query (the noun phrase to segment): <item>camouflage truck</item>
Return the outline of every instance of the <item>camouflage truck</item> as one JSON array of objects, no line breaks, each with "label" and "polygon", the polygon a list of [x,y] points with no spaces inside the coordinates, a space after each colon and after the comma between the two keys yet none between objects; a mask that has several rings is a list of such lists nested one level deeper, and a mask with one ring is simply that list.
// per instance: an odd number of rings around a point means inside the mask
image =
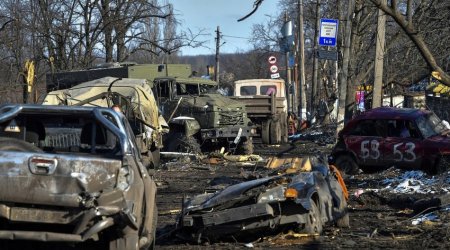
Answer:
[{"label": "camouflage truck", "polygon": [[217,93],[217,82],[200,78],[185,78],[159,77],[154,80],[153,90],[160,105],[161,113],[168,122],[170,129],[165,145],[168,151],[210,151],[219,149],[223,147],[229,151],[240,154],[251,154],[253,150],[252,136],[254,132],[251,122],[248,118],[244,104]]},{"label": "camouflage truck", "polygon": [[[110,107],[117,106],[125,115],[133,130],[137,144],[143,157],[146,166],[151,169],[159,164],[159,152],[163,145],[163,134],[168,131],[168,127],[163,117],[160,116],[156,101],[151,88],[146,79],[134,79],[130,78],[124,79],[112,77],[106,77],[82,83],[67,89],[53,91],[47,94],[42,104],[47,105],[89,106],[106,107]],[[55,138],[56,141],[62,138]]]}]

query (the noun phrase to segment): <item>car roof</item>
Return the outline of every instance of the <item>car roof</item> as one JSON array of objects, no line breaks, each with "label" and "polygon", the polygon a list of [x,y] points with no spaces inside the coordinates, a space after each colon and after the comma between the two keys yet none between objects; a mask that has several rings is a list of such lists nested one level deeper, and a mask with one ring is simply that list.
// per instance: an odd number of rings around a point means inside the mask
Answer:
[{"label": "car roof", "polygon": [[418,117],[431,112],[426,110],[421,109],[405,108],[382,107],[372,109],[365,112],[355,118],[355,120],[376,119],[408,119],[408,120],[417,118]]}]

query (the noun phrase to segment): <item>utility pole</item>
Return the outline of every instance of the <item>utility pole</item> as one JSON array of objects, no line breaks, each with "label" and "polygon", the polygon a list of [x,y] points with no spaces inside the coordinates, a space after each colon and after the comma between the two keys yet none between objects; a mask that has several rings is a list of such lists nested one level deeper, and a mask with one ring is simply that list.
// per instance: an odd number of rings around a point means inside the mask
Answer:
[{"label": "utility pole", "polygon": [[219,57],[220,39],[220,28],[221,27],[217,26],[216,35],[216,47],[215,62],[216,66],[215,64],[214,74],[214,78],[216,82],[219,82]]},{"label": "utility pole", "polygon": [[340,86],[338,86],[339,90],[338,102],[337,125],[337,133],[344,127],[345,119],[346,103],[346,99],[350,95],[347,93],[348,81],[348,75],[350,59],[350,52],[352,29],[352,18],[355,6],[355,0],[348,1],[348,6],[345,24],[344,35],[343,58],[342,64],[342,68],[339,81]]},{"label": "utility pole", "polygon": [[299,21],[298,30],[298,36],[299,40],[298,45],[299,52],[298,50],[299,60],[298,68],[299,78],[298,76],[299,82],[298,90],[299,104],[299,109],[298,111],[299,119],[302,120],[302,109],[307,107],[306,106],[306,102],[305,79],[305,64],[304,41],[304,36],[303,9],[303,0],[298,0]]},{"label": "utility pole", "polygon": [[320,0],[316,0],[316,23],[314,39],[314,51],[313,72],[313,76],[311,88],[311,95],[310,102],[311,102],[310,106],[310,110],[311,120],[314,113],[314,107],[317,85],[318,87],[318,74],[319,60],[317,55],[318,49],[319,25],[320,27]]},{"label": "utility pole", "polygon": [[[380,8],[378,11],[377,35],[376,38],[376,48],[375,69],[375,73],[374,71],[375,77],[374,82],[373,93],[372,108],[381,107],[382,97],[383,73],[384,52],[385,38],[385,29],[386,15]],[[381,0],[382,4],[386,4],[386,0]]]},{"label": "utility pole", "polygon": [[288,14],[286,10],[285,15],[284,33],[283,36],[286,40],[286,46],[287,44],[286,53],[286,61],[285,59],[286,65],[286,82],[285,82],[287,97],[287,110],[288,112],[293,110],[293,103],[291,97],[291,87],[290,89],[291,83],[291,74],[289,66],[289,50],[288,37],[292,31],[292,26],[289,25],[288,20]]}]

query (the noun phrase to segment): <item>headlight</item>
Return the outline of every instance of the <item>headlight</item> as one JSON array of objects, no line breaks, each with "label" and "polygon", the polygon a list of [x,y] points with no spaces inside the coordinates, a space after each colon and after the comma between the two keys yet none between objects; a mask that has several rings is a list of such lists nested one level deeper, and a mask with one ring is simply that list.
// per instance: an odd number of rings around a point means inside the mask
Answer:
[{"label": "headlight", "polygon": [[278,186],[271,189],[269,189],[263,193],[261,193],[258,197],[258,201],[256,202],[261,203],[275,201],[282,201],[286,200],[284,193],[286,188],[283,186]]}]

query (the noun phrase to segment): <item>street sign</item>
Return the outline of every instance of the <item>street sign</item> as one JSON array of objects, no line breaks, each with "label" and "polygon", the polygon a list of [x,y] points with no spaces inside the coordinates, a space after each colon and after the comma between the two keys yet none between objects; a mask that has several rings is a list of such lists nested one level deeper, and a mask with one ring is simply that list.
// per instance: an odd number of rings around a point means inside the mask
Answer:
[{"label": "street sign", "polygon": [[336,46],[337,35],[338,27],[338,20],[334,19],[321,19],[320,22],[320,28],[319,45],[322,46]]},{"label": "street sign", "polygon": [[338,59],[338,55],[336,51],[319,50],[317,51],[317,55],[319,59],[330,60],[336,61]]},{"label": "street sign", "polygon": [[270,68],[270,72],[273,73],[277,73],[278,71],[278,67],[275,65],[271,65]]},{"label": "street sign", "polygon": [[273,79],[280,78],[280,74],[278,73],[273,73],[275,74],[271,74],[271,78]]},{"label": "street sign", "polygon": [[268,58],[268,62],[271,64],[275,64],[277,61],[276,57],[275,56],[271,56]]}]

